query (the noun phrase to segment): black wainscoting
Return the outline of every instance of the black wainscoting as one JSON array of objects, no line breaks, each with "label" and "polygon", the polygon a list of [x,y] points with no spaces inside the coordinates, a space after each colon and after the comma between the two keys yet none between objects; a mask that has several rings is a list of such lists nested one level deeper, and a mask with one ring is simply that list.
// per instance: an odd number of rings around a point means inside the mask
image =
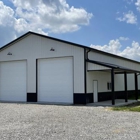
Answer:
[{"label": "black wainscoting", "polygon": [[[125,91],[116,91],[116,98],[119,99],[125,99]],[[137,91],[133,90],[129,90],[128,92],[127,90],[128,95],[128,99],[131,98],[135,97],[135,92]],[[140,91],[138,91],[138,95],[140,95],[139,93]]]},{"label": "black wainscoting", "polygon": [[27,93],[27,102],[37,102],[37,93]]},{"label": "black wainscoting", "polygon": [[86,103],[93,103],[93,93],[87,93],[86,96]]},{"label": "black wainscoting", "polygon": [[[102,101],[112,100],[112,93],[110,92],[99,92],[98,95],[98,100],[99,102]],[[115,91],[115,99],[125,99],[125,91]],[[128,99],[134,97],[135,97],[135,90],[130,90],[126,92],[128,93]],[[138,92],[140,96],[140,89]]]},{"label": "black wainscoting", "polygon": [[86,104],[86,94],[82,93],[74,93],[74,104]]},{"label": "black wainscoting", "polygon": [[86,93],[88,94],[80,93],[74,93],[74,104],[81,104],[92,103],[93,101],[93,93]]},{"label": "black wainscoting", "polygon": [[98,102],[103,101],[112,100],[112,92],[99,92],[98,95]]}]

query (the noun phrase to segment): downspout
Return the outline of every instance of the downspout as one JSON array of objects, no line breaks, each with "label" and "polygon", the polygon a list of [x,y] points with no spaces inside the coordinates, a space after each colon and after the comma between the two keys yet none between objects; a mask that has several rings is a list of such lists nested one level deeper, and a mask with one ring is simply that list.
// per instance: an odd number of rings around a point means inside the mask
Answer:
[{"label": "downspout", "polygon": [[86,53],[86,48],[84,48],[84,80],[85,94],[85,104],[87,104],[87,66],[86,61],[88,58],[88,53],[92,50],[88,50]]},{"label": "downspout", "polygon": [[90,48],[86,53],[86,58],[88,61],[89,57],[88,59],[88,54],[91,50]]}]

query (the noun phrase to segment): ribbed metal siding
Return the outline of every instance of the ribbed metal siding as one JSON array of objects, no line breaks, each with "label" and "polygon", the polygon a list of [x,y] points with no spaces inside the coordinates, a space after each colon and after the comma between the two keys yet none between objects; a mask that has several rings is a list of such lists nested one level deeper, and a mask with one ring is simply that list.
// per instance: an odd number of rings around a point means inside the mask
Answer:
[{"label": "ribbed metal siding", "polygon": [[95,52],[90,52],[89,54],[89,58],[90,60],[94,60],[108,63],[114,64],[125,67],[131,69],[137,70],[140,71],[140,64],[134,62],[128,61],[130,60],[126,60],[119,58],[118,58],[111,56]]},{"label": "ribbed metal siding", "polygon": [[87,70],[90,70],[88,71],[93,70],[106,70],[110,69],[110,68],[96,64],[90,63],[87,64],[88,66]]},{"label": "ribbed metal siding", "polygon": [[95,71],[91,72],[87,72],[87,92],[89,93],[93,93],[93,80],[97,80],[98,82],[98,92],[104,92],[109,91],[111,90],[107,90],[107,82],[110,82],[111,80],[111,74],[108,72],[103,72],[99,71],[101,72]]},{"label": "ribbed metal siding", "polygon": [[[74,61],[74,85],[74,93],[84,93],[84,49],[79,47],[77,47],[64,43],[56,41],[41,37],[33,35],[30,35],[21,40],[4,50],[0,52],[0,61],[20,60],[26,59],[27,61],[27,92],[35,92],[36,90],[36,59],[43,58],[63,57],[68,56],[73,57]],[[8,56],[7,53],[10,52],[13,54],[10,56]],[[50,51],[51,47],[55,49],[55,51]]]}]

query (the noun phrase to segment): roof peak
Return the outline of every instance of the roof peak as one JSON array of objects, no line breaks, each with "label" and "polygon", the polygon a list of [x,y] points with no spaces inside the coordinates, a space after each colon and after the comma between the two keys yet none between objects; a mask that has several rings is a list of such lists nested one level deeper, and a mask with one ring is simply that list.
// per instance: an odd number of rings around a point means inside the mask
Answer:
[{"label": "roof peak", "polygon": [[30,34],[36,35],[42,37],[50,39],[61,42],[72,45],[83,48],[90,50],[89,49],[92,51],[100,53],[111,56],[126,60],[131,61],[137,63],[139,63],[140,65],[140,62],[138,61],[137,61],[130,59],[120,56],[106,52],[92,48],[84,45],[79,44],[64,40],[56,38],[42,34],[31,31],[29,31],[27,32],[16,39],[1,47],[0,50],[1,51],[6,48],[8,47],[14,43],[27,36]]}]

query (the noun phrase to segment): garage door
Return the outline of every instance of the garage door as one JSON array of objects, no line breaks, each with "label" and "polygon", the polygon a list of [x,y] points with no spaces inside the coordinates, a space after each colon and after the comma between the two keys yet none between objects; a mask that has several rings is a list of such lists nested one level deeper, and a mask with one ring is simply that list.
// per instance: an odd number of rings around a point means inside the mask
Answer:
[{"label": "garage door", "polygon": [[66,57],[64,58],[45,59],[42,59],[38,60],[38,101],[43,102],[47,102],[64,103],[73,103],[73,73],[72,62],[72,58],[70,57]]},{"label": "garage door", "polygon": [[0,65],[0,100],[3,101],[26,101],[26,61],[12,61],[10,62],[1,62]]}]

